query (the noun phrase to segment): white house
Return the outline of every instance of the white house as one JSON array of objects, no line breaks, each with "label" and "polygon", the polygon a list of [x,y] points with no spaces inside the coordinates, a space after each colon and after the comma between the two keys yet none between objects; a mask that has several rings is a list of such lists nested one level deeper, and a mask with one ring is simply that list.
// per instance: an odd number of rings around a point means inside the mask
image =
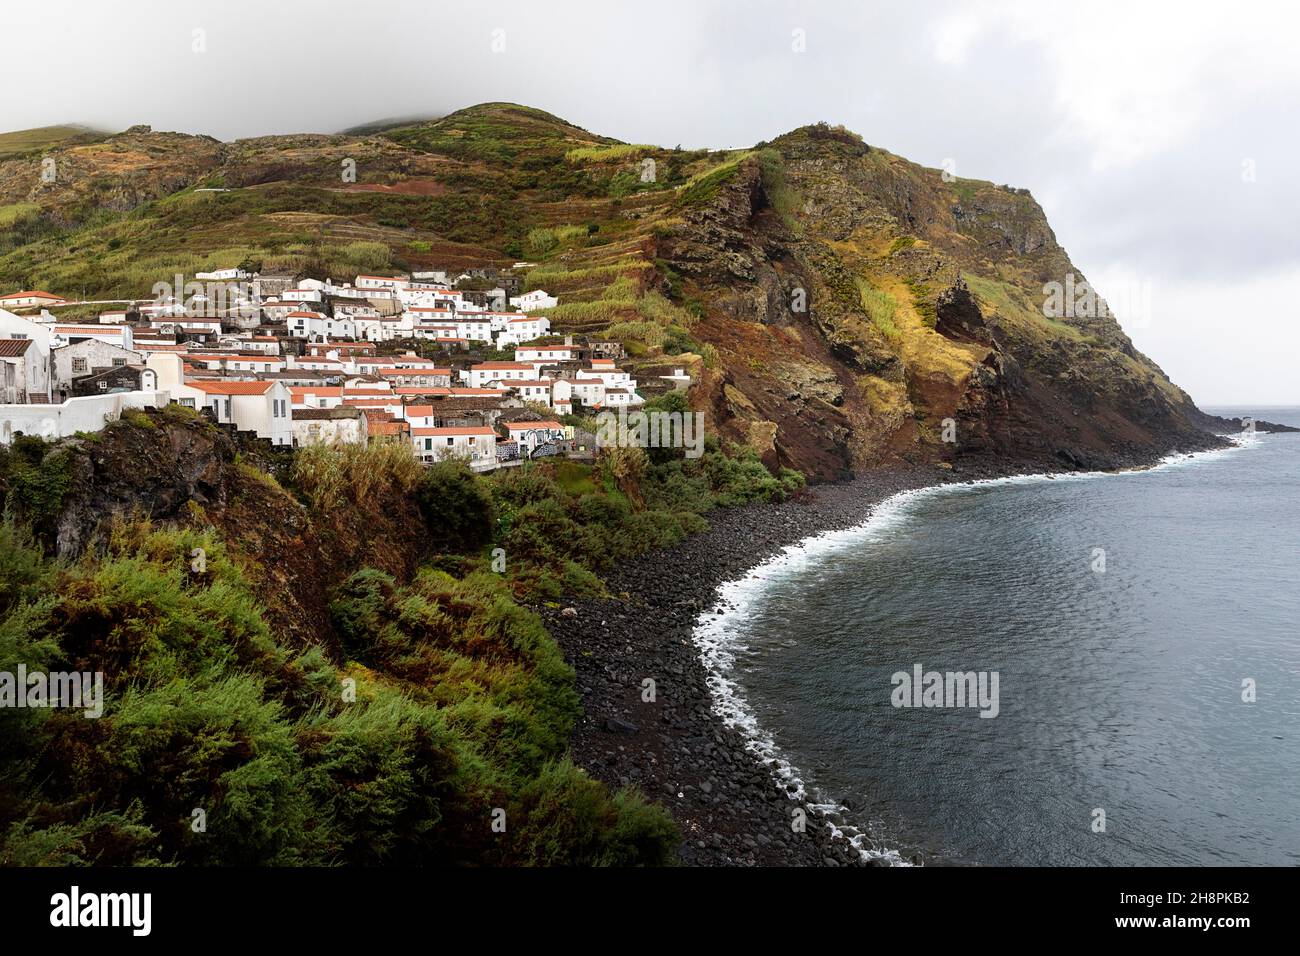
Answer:
[{"label": "white house", "polygon": [[599,378],[560,378],[551,390],[551,399],[557,409],[567,405],[572,408],[572,402],[576,400],[586,406],[593,407],[604,405],[604,381]]},{"label": "white house", "polygon": [[195,279],[201,281],[232,281],[245,280],[250,278],[250,273],[245,270],[237,268],[229,268],[206,272],[195,272]]},{"label": "white house", "polygon": [[530,312],[535,310],[553,307],[558,304],[558,299],[548,294],[543,290],[538,289],[523,294],[519,296],[510,298],[510,305],[524,312]]},{"label": "white house", "polygon": [[175,401],[188,407],[212,409],[218,423],[233,423],[240,431],[251,431],[275,445],[291,445],[293,439],[291,394],[286,386],[277,381],[192,380],[173,389],[172,396]]},{"label": "white house", "polygon": [[547,346],[517,346],[514,353],[514,361],[532,363],[538,366],[569,361],[577,361],[581,351],[576,347],[569,345],[549,345]]},{"label": "white house", "polygon": [[295,409],[292,421],[293,445],[298,446],[317,444],[365,444],[368,436],[368,420],[362,409],[335,407],[325,408]]},{"label": "white house", "polygon": [[70,344],[55,348],[52,353],[54,373],[54,390],[71,389],[73,380],[99,369],[141,364],[145,361],[143,353],[106,342],[97,338],[80,338]]},{"label": "white house", "polygon": [[644,403],[640,396],[630,389],[614,387],[609,387],[604,390],[604,397],[598,404],[601,408],[618,407],[631,407],[640,405]]},{"label": "white house", "polygon": [[356,326],[352,319],[330,317],[317,312],[307,311],[292,311],[286,317],[287,331],[289,336],[299,338],[323,337],[328,338],[356,338]]},{"label": "white house", "polygon": [[510,381],[509,386],[522,401],[542,404],[548,407],[552,406],[552,392],[553,382],[549,379],[524,379],[526,380]]},{"label": "white house", "polygon": [[357,289],[366,291],[368,293],[376,291],[385,291],[393,293],[400,289],[408,288],[410,284],[408,280],[395,277],[363,275],[357,275],[354,285]]},{"label": "white house", "polygon": [[28,352],[32,350],[33,341],[25,339],[0,339],[0,404],[26,404],[28,400]]},{"label": "white house", "polygon": [[505,426],[509,440],[517,442],[521,452],[530,458],[539,446],[563,439],[566,434],[566,426],[556,421],[524,421],[507,423]]},{"label": "white house", "polygon": [[0,296],[0,309],[41,307],[61,304],[67,302],[65,298],[47,292],[36,290],[38,291],[21,291]]},{"label": "white house", "polygon": [[407,313],[412,321],[412,331],[418,328],[438,330],[441,334],[429,334],[428,331],[417,337],[434,338],[453,337],[487,343],[492,343],[494,327],[491,317],[479,314],[462,315],[445,308],[417,306],[409,309]]},{"label": "white house", "polygon": [[411,427],[411,436],[416,455],[425,461],[431,462],[450,457],[461,457],[466,459],[474,470],[487,470],[496,467],[496,436],[493,430],[486,426],[431,428]]},{"label": "white house", "polygon": [[234,347],[248,351],[255,351],[267,355],[277,355],[281,354],[280,340],[275,336],[252,336],[235,337],[229,340]]},{"label": "white house", "polygon": [[264,373],[284,370],[286,366],[285,360],[279,356],[256,355],[246,354],[233,354],[224,357],[223,368],[229,372],[236,373]]},{"label": "white house", "polygon": [[433,405],[407,404],[400,409],[400,416],[410,424],[412,428],[431,428],[436,427]]},{"label": "white house", "polygon": [[355,367],[349,362],[328,356],[314,355],[291,357],[288,368],[332,373],[339,376],[350,374],[355,371]]},{"label": "white house", "polygon": [[530,342],[547,334],[550,329],[550,320],[543,316],[533,318],[513,318],[509,320],[507,326],[497,334],[497,347],[503,349],[518,345],[525,342]]},{"label": "white house", "polygon": [[279,298],[283,301],[320,303],[324,297],[321,290],[313,288],[299,288],[286,290],[280,293]]},{"label": "white house", "polygon": [[272,322],[284,321],[290,313],[303,310],[298,302],[282,302],[277,300],[263,303],[262,310],[268,320]]},{"label": "white house", "polygon": [[220,320],[214,319],[204,319],[189,317],[168,317],[150,319],[150,326],[158,331],[168,333],[183,332],[199,336],[203,338],[214,337],[221,333],[222,329]]},{"label": "white house", "polygon": [[360,318],[374,318],[380,315],[379,310],[365,301],[359,301],[350,303],[335,303],[333,307],[334,316],[338,317],[355,319]]},{"label": "white house", "polygon": [[580,369],[575,374],[576,379],[581,380],[600,379],[607,388],[623,388],[634,390],[637,386],[636,380],[632,379],[629,373],[614,366],[612,362],[604,363],[599,360],[594,360],[590,369]]},{"label": "white house", "polygon": [[495,382],[509,383],[512,379],[518,381],[535,378],[536,373],[532,364],[516,362],[486,362],[471,366],[468,371],[461,370],[461,379],[471,388],[481,388]]},{"label": "white house", "polygon": [[357,315],[350,318],[355,330],[355,338],[376,342],[382,342],[411,337],[413,333],[412,316],[406,315],[381,316],[377,314],[371,315]]},{"label": "white house", "polygon": [[0,308],[0,339],[31,341],[32,345],[23,351],[24,371],[26,394],[17,398],[18,402],[36,401],[49,402],[53,374],[51,353],[54,342],[52,327],[44,324],[31,321]]}]

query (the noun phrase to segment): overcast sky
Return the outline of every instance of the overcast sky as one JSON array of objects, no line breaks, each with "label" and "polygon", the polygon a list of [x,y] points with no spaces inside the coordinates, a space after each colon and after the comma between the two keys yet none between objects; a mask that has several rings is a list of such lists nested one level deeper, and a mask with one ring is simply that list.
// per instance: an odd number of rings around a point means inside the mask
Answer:
[{"label": "overcast sky", "polygon": [[699,147],[746,146],[817,119],[844,124],[873,143],[925,165],[1031,189],[1075,263],[1115,305],[1133,340],[1201,403],[1300,404],[1300,255],[1296,219],[1300,206],[1300,56],[1300,4],[1238,0],[1213,5],[1135,0],[1083,2],[804,0],[601,2],[350,0],[135,0],[129,3],[19,0],[5,5],[6,50],[0,57],[0,128],[11,130],[73,121],[117,129],[136,123],[227,138],[302,131],[332,131],[385,117],[438,114],[486,100],[508,100],[544,108],[588,129],[628,141]]}]

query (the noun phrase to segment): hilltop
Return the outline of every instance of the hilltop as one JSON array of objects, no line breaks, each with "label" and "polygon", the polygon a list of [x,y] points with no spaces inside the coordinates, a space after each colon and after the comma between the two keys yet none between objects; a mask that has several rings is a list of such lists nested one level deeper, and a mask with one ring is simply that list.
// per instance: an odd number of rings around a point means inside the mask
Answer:
[{"label": "hilltop", "polygon": [[37,128],[0,134],[0,160],[41,154],[56,147],[97,141],[108,136],[108,132],[77,124],[69,124]]},{"label": "hilltop", "polygon": [[524,282],[562,297],[549,314],[556,332],[598,333],[624,342],[636,371],[692,370],[691,403],[708,411],[717,434],[756,450],[770,467],[789,466],[825,480],[899,462],[962,467],[973,460],[1059,467],[1116,467],[1210,441],[1196,405],[1105,315],[1047,318],[1042,309],[1046,282],[1083,281],[1029,192],[975,180],[953,179],[870,145],[855,133],[823,123],[800,128],[749,150],[712,152],[619,142],[532,107],[489,102],[428,121],[371,124],[345,133],[261,137],[230,142],[140,127],[88,141],[52,138],[44,148],[0,160],[0,286],[84,291],[88,298],[140,297],[162,277],[248,262],[270,272],[344,276],[361,272],[530,262]]}]

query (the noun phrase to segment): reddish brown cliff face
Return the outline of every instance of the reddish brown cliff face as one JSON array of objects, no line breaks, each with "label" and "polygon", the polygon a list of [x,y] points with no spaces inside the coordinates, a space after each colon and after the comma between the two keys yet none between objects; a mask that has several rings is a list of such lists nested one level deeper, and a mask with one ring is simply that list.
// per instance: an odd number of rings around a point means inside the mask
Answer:
[{"label": "reddish brown cliff face", "polygon": [[1078,275],[1031,197],[1023,191],[963,180],[952,181],[864,144],[849,132],[817,127],[795,131],[741,162],[711,202],[690,210],[656,252],[683,276],[688,290],[707,310],[693,334],[717,348],[718,365],[696,390],[726,437],[759,445],[767,460],[828,479],[898,460],[955,463],[1003,459],[1023,466],[1112,467],[1152,458],[1163,451],[1207,444],[1200,414],[1189,398],[1134,348],[1112,317],[1045,317],[1043,285]]}]

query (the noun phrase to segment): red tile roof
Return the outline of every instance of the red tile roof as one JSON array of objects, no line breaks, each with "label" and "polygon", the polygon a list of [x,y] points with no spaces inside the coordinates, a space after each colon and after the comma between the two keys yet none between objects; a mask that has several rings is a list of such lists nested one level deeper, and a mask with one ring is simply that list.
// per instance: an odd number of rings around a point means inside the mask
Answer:
[{"label": "red tile roof", "polygon": [[273,387],[275,383],[268,381],[257,382],[195,380],[184,383],[207,393],[237,395],[263,395]]},{"label": "red tile roof", "polygon": [[0,300],[4,300],[22,297],[40,297],[64,301],[64,297],[38,290],[32,291],[20,291],[8,294],[9,295],[0,296]]},{"label": "red tile roof", "polygon": [[565,426],[560,423],[553,421],[519,421],[506,424],[506,429],[512,431],[519,430],[548,429],[563,430]]}]

